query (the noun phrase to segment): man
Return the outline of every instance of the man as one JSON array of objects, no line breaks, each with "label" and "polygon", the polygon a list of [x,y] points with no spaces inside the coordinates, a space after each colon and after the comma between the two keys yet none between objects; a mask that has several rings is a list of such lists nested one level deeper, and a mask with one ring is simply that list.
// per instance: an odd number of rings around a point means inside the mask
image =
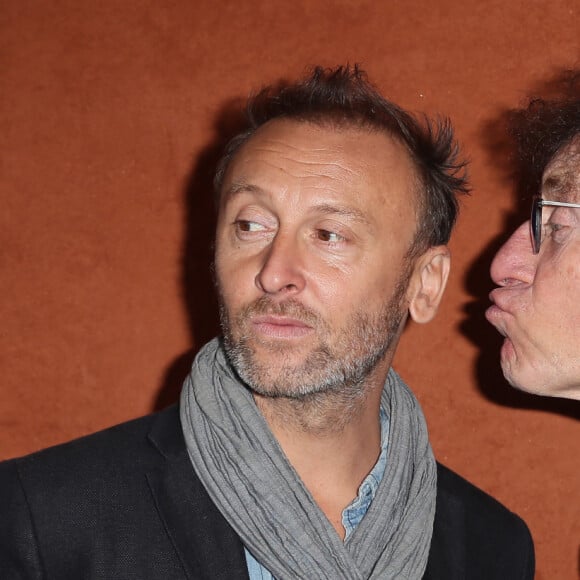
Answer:
[{"label": "man", "polygon": [[390,365],[407,317],[423,324],[435,316],[449,273],[448,240],[457,210],[455,194],[467,190],[449,124],[424,126],[373,90],[359,69],[341,68],[329,71],[318,69],[305,81],[277,89],[266,89],[251,102],[249,129],[231,141],[217,171],[218,214],[215,267],[224,339],[211,341],[199,353],[183,389],[180,407],[0,466],[0,562],[7,578],[167,578],[388,579],[533,578],[533,545],[524,522],[434,460],[419,404]]},{"label": "man", "polygon": [[559,100],[533,100],[527,109],[514,115],[513,127],[528,188],[540,194],[533,199],[531,219],[520,226],[499,251],[492,264],[491,275],[498,287],[490,295],[494,305],[487,310],[487,318],[505,338],[501,351],[501,364],[505,377],[513,386],[529,392],[551,396],[580,399],[580,79],[580,71],[571,80],[566,97]]}]

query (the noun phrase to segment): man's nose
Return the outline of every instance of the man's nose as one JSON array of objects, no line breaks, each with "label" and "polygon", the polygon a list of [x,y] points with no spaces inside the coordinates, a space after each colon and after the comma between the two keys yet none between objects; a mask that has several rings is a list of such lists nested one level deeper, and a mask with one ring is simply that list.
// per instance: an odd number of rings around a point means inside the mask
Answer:
[{"label": "man's nose", "polygon": [[490,271],[493,281],[499,286],[506,286],[518,283],[532,283],[534,279],[537,257],[533,254],[530,233],[530,226],[529,221],[526,221],[515,230],[515,231],[499,250],[493,260]]},{"label": "man's nose", "polygon": [[261,267],[255,279],[256,286],[263,292],[270,294],[284,293],[297,294],[304,289],[305,283],[303,259],[299,241],[290,235],[278,233],[265,252]]}]

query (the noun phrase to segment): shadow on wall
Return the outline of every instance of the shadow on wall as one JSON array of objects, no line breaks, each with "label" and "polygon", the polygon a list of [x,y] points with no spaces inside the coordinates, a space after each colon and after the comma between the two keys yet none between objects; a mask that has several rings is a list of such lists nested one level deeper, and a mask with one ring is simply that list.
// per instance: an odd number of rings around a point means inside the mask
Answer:
[{"label": "shadow on wall", "polygon": [[182,295],[188,319],[192,342],[195,346],[179,356],[168,367],[154,404],[154,412],[178,401],[183,381],[189,372],[194,358],[200,348],[219,333],[218,308],[212,275],[213,243],[216,220],[216,209],[213,188],[213,180],[215,169],[226,145],[232,137],[245,128],[245,121],[241,100],[235,99],[225,104],[216,116],[214,127],[215,138],[199,155],[192,169],[184,194],[186,225],[181,260],[182,282]]},{"label": "shadow on wall", "polygon": [[[474,299],[465,305],[466,318],[460,323],[460,331],[480,349],[475,369],[475,373],[479,389],[485,397],[492,401],[505,406],[547,411],[580,420],[580,406],[569,400],[532,395],[512,388],[504,379],[499,362],[499,353],[503,338],[485,319],[484,313],[489,304],[488,294],[494,287],[490,277],[490,265],[496,253],[518,226],[529,218],[531,195],[538,190],[538,184],[533,181],[540,176],[530,176],[523,173],[517,162],[514,146],[509,136],[508,129],[512,122],[514,111],[504,109],[482,126],[480,133],[481,140],[490,158],[490,165],[496,167],[513,192],[514,202],[514,211],[505,216],[503,233],[490,242],[467,271],[464,278],[465,288]],[[533,88],[530,94],[548,99],[562,98],[570,79],[568,71],[561,71],[548,81]]]}]

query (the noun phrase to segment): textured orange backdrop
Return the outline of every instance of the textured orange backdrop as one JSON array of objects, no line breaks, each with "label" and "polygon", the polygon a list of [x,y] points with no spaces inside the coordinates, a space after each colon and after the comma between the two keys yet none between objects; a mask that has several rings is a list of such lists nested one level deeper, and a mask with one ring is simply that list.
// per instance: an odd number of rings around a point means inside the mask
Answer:
[{"label": "textured orange backdrop", "polygon": [[76,437],[159,408],[174,400],[194,351],[215,332],[215,316],[208,265],[212,227],[209,176],[224,115],[231,103],[265,82],[302,73],[306,65],[361,62],[385,94],[407,108],[451,115],[471,160],[473,195],[465,201],[452,245],[454,268],[447,296],[437,320],[425,327],[409,328],[395,363],[424,405],[437,457],[523,515],[531,527],[537,550],[537,579],[577,579],[580,537],[579,404],[528,396],[511,391],[498,373],[498,338],[481,316],[490,286],[487,274],[490,257],[515,222],[519,200],[505,174],[505,152],[496,142],[495,126],[502,113],[563,68],[580,62],[580,6],[577,0],[390,0],[230,1],[198,0],[54,1],[4,0],[0,20],[0,168],[0,363],[0,459],[15,456]]}]

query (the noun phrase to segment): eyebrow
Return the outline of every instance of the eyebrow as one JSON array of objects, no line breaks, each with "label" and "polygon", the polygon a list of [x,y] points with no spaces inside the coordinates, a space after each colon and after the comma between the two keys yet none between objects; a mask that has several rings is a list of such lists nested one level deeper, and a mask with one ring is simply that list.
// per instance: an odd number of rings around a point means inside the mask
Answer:
[{"label": "eyebrow", "polygon": [[[309,207],[308,211],[328,215],[337,215],[351,219],[367,225],[371,223],[369,219],[363,212],[356,208],[325,202]],[[250,184],[244,181],[240,181],[231,185],[224,193],[223,199],[231,199],[243,193],[257,194],[261,196],[267,196],[267,191],[260,187],[254,184]]]},{"label": "eyebrow", "polygon": [[325,203],[314,205],[311,209],[315,212],[327,215],[337,215],[351,219],[367,225],[371,222],[364,213],[355,208]]},{"label": "eyebrow", "polygon": [[242,193],[252,193],[256,194],[265,195],[266,191],[260,187],[256,185],[250,184],[244,181],[240,181],[238,182],[234,182],[228,189],[223,192],[222,199],[228,199],[236,196]]}]

